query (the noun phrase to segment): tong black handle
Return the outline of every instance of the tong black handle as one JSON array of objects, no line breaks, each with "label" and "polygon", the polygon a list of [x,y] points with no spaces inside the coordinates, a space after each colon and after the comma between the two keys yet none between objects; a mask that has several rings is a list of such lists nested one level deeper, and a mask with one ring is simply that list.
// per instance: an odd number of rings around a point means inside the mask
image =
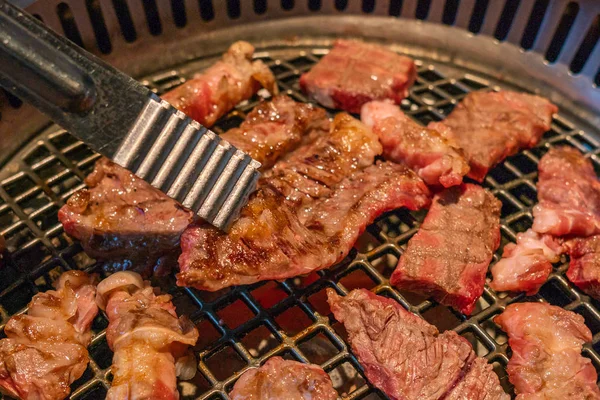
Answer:
[{"label": "tong black handle", "polygon": [[37,102],[50,103],[66,111],[79,113],[87,111],[92,107],[96,93],[94,83],[88,74],[84,71],[69,57],[64,53],[59,51],[48,42],[48,31],[37,20],[25,17],[21,10],[11,5],[5,0],[0,0],[0,73],[4,85],[16,95],[28,99],[34,97]]}]

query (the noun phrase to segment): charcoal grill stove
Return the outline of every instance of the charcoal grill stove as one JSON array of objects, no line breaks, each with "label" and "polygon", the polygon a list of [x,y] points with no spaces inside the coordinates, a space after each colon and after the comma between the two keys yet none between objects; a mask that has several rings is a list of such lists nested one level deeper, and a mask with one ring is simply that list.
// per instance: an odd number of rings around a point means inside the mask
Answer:
[{"label": "charcoal grill stove", "polygon": [[[600,175],[600,88],[599,2],[554,0],[363,0],[228,1],[194,0],[47,0],[34,3],[28,10],[69,38],[138,78],[159,93],[176,86],[215,60],[233,40],[245,39],[257,44],[257,56],[271,67],[282,91],[301,101],[307,101],[298,86],[299,75],[320,60],[336,36],[358,37],[386,44],[418,60],[419,78],[401,108],[423,124],[443,118],[466,93],[473,90],[507,88],[539,92],[562,108],[540,145],[510,158],[491,171],[484,184],[502,201],[502,244],[495,257],[500,256],[503,246],[532,224],[531,206],[536,202],[535,182],[539,158],[552,146],[569,144],[588,154]],[[472,316],[468,319],[428,299],[394,289],[387,281],[407,241],[417,230],[425,214],[399,211],[388,214],[369,227],[349,257],[336,268],[281,282],[268,282],[211,293],[175,287],[173,276],[159,283],[173,298],[179,312],[188,315],[197,323],[201,336],[196,347],[200,370],[192,381],[179,383],[183,399],[224,399],[241,373],[275,355],[321,364],[332,377],[336,388],[344,399],[385,399],[385,395],[368,385],[356,359],[346,345],[344,328],[332,318],[325,300],[325,288],[332,287],[343,293],[360,286],[392,298],[443,330],[452,328],[472,342],[478,354],[492,362],[506,390],[512,392],[504,369],[510,355],[505,336],[491,320],[509,303],[524,297],[498,295],[487,286]],[[99,269],[63,231],[56,213],[70,195],[84,186],[83,180],[99,156],[19,100],[5,93],[0,109],[0,230],[7,240],[6,265],[0,269],[0,334],[10,316],[23,312],[34,293],[50,289],[52,281],[65,269],[95,270]],[[600,304],[573,287],[564,276],[568,260],[563,259],[539,293],[527,301],[543,300],[583,315],[594,336],[592,344],[585,346],[584,353],[600,371]],[[110,384],[111,353],[105,339],[106,318],[100,315],[92,326],[95,334],[90,350],[91,362],[83,377],[73,384],[72,399],[103,399]],[[236,126],[260,99],[260,95],[239,106],[217,125],[217,132]]]}]

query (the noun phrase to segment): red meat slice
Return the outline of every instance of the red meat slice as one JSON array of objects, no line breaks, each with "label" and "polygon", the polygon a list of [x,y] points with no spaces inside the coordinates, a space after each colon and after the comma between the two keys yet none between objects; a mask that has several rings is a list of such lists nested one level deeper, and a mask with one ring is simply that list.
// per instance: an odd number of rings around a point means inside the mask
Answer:
[{"label": "red meat slice", "polygon": [[300,86],[305,93],[324,106],[330,108],[342,109],[352,113],[359,113],[363,104],[373,100],[390,99],[399,104],[408,94],[409,89],[416,79],[416,68],[413,60],[409,58],[398,54],[384,47],[355,40],[337,40],[329,53],[325,56],[308,72],[303,74],[300,79]]},{"label": "red meat slice", "polygon": [[492,194],[478,185],[466,184],[446,189],[434,197],[432,205],[420,229],[410,241],[390,279],[391,283],[399,288],[430,295],[442,304],[450,306],[464,314],[470,314],[483,291],[486,273],[494,252],[498,248],[500,241],[499,219],[501,204]]}]

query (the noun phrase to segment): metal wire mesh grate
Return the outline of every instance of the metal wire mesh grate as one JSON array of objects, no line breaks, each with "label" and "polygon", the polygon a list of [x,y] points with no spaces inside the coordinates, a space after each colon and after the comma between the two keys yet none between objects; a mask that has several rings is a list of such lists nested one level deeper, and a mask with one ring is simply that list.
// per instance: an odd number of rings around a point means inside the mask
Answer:
[{"label": "metal wire mesh grate", "polygon": [[[507,391],[512,391],[504,370],[507,362],[507,338],[491,320],[505,305],[521,297],[500,297],[487,287],[473,314],[469,319],[421,296],[397,290],[389,285],[388,280],[406,243],[416,231],[425,214],[399,210],[386,215],[368,227],[349,256],[335,268],[280,282],[265,282],[250,286],[232,288],[213,293],[175,287],[173,276],[156,283],[173,295],[178,312],[189,316],[197,325],[201,335],[195,349],[199,362],[199,372],[193,380],[179,383],[182,398],[225,399],[240,373],[274,355],[320,364],[329,374],[343,399],[378,399],[386,396],[367,384],[360,366],[345,343],[346,333],[341,325],[332,319],[324,291],[330,286],[343,293],[358,287],[364,287],[396,300],[442,330],[454,329],[470,341],[480,356],[485,356],[493,365]],[[35,292],[48,290],[61,271],[75,268],[96,270],[94,261],[85,255],[78,244],[65,235],[55,213],[69,196],[84,185],[83,180],[98,157],[84,145],[54,126],[50,126],[16,156],[0,173],[0,230],[7,240],[6,265],[0,269],[0,338],[4,337],[2,329],[12,315],[22,312]],[[500,256],[504,244],[515,239],[516,233],[532,225],[531,207],[536,201],[535,181],[539,159],[552,145],[569,144],[589,154],[596,169],[600,173],[600,145],[590,132],[585,133],[559,115],[539,146],[511,157],[491,171],[484,184],[502,201],[502,243],[495,257]],[[498,87],[495,82],[447,65],[419,61],[419,78],[401,107],[406,113],[423,123],[444,118],[468,91]],[[600,304],[572,287],[563,275],[567,266],[563,258],[539,294],[528,300],[544,300],[582,314],[594,335],[593,343],[585,347],[584,353],[600,371]],[[90,347],[91,362],[83,377],[73,384],[72,398],[84,399],[104,398],[111,379],[110,370],[112,356],[105,339],[106,317],[100,314],[93,324],[94,338]],[[272,67],[282,91],[300,101],[308,100],[299,92],[298,77],[328,51],[324,48],[288,49],[277,48],[256,54]],[[146,79],[144,83],[160,92],[179,84],[211,60],[202,60]],[[241,105],[218,124],[215,130],[222,131],[238,125],[261,98],[257,96]]]}]

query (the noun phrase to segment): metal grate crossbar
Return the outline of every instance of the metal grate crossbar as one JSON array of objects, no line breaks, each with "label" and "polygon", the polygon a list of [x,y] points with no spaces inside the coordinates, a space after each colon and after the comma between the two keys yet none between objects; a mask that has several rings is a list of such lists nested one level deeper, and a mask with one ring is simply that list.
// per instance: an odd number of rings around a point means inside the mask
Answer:
[{"label": "metal grate crossbar", "polygon": [[[156,283],[173,295],[178,312],[189,316],[198,326],[201,336],[195,349],[199,362],[199,372],[193,380],[179,383],[182,399],[224,399],[241,373],[275,355],[320,364],[332,377],[334,385],[343,399],[386,399],[385,395],[368,384],[356,359],[345,342],[346,334],[342,326],[333,319],[326,301],[325,288],[332,287],[342,294],[360,286],[392,298],[442,330],[453,329],[470,341],[479,355],[492,362],[506,390],[513,392],[505,372],[508,355],[507,338],[491,320],[511,301],[522,300],[522,296],[499,296],[487,286],[472,316],[467,318],[423,297],[394,289],[388,280],[407,242],[416,231],[425,214],[399,210],[387,214],[368,227],[349,256],[338,266],[303,277],[231,288],[212,293],[176,287],[173,276]],[[6,265],[0,269],[0,338],[4,337],[3,327],[11,316],[23,312],[34,293],[51,289],[51,284],[63,271],[76,268],[91,271],[99,268],[83,251],[79,244],[66,236],[57,218],[57,211],[73,193],[84,186],[84,179],[98,157],[83,144],[55,126],[50,126],[0,171],[0,230],[7,240]],[[527,229],[532,223],[531,207],[537,202],[535,182],[539,158],[552,146],[568,144],[588,154],[600,174],[600,145],[591,132],[585,133],[561,114],[553,121],[552,128],[537,147],[511,157],[490,172],[484,183],[502,202],[502,243],[494,258],[499,257],[505,244],[515,240],[516,233]],[[466,93],[473,90],[498,89],[498,83],[462,70],[418,60],[418,78],[409,97],[400,104],[405,112],[422,123],[443,119]],[[562,259],[539,294],[526,300],[543,300],[583,315],[594,336],[592,344],[585,346],[584,353],[600,371],[600,304],[573,287],[563,276],[568,264]],[[106,317],[99,314],[93,325],[94,336],[90,349],[91,362],[83,376],[72,385],[74,399],[103,399],[111,381],[110,367],[112,356],[105,339]],[[324,48],[265,50],[256,55],[271,67],[282,91],[299,101],[308,101],[298,88],[298,77],[328,51]],[[184,81],[196,71],[183,65],[182,68],[149,77],[143,82],[160,93]],[[220,121],[215,129],[218,133],[238,125],[261,98],[256,95]]]}]

